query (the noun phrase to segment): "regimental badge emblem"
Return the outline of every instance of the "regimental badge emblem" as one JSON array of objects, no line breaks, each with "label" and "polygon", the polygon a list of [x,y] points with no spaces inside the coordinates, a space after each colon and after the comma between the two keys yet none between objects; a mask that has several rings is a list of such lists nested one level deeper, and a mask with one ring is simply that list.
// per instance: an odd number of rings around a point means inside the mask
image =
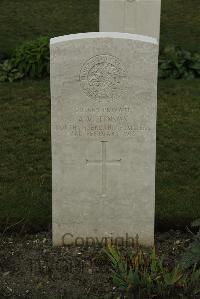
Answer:
[{"label": "regimental badge emblem", "polygon": [[113,101],[120,97],[121,93],[125,90],[125,82],[127,78],[127,73],[121,63],[119,58],[109,55],[99,55],[91,58],[85,62],[81,69],[80,74],[80,83],[83,90],[86,95],[93,99],[101,101],[105,100],[109,101]]}]

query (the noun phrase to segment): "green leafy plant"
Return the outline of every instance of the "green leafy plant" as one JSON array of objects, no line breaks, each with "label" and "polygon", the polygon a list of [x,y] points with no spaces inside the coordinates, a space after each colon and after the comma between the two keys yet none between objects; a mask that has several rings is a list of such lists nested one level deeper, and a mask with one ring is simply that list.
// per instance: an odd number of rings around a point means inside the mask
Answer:
[{"label": "green leafy plant", "polygon": [[193,241],[188,247],[184,253],[181,260],[181,264],[184,269],[190,268],[195,266],[199,268],[200,268],[200,219],[197,219],[191,223],[191,226],[198,229],[197,234],[194,234],[193,237]]},{"label": "green leafy plant", "polygon": [[190,52],[180,49],[178,49],[174,47],[167,47],[164,51],[160,56],[159,63],[159,78],[164,79],[168,78],[175,79],[192,79],[200,77],[200,55],[196,53],[197,54],[191,54]]},{"label": "green leafy plant", "polygon": [[12,62],[15,67],[15,68],[19,70],[19,72],[24,74],[24,76],[34,78],[41,78],[49,75],[49,68],[50,70],[49,63],[50,58],[49,49],[49,38],[47,37],[42,37],[32,41],[26,42],[16,49],[12,57]]},{"label": "green leafy plant", "polygon": [[20,79],[25,75],[19,71],[13,64],[11,60],[6,60],[1,64],[0,65],[0,82],[5,82],[7,81],[12,82]]},{"label": "green leafy plant", "polygon": [[191,296],[195,297],[199,290],[198,291],[197,285],[200,278],[200,272],[195,268],[189,273],[182,271],[179,265],[170,268],[164,263],[164,259],[156,255],[155,247],[150,253],[146,253],[140,248],[127,254],[123,254],[119,249],[113,246],[109,245],[106,250],[106,253],[112,265],[112,270],[113,282],[119,290],[122,296],[134,298],[166,298],[173,295],[179,296],[185,294],[190,289]]}]

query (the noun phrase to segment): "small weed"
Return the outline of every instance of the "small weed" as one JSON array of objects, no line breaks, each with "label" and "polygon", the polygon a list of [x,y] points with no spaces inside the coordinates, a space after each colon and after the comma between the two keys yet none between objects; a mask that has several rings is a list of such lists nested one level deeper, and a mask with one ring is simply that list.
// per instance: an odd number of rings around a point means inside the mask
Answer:
[{"label": "small weed", "polygon": [[197,234],[194,234],[193,237],[193,241],[186,250],[183,255],[181,260],[181,264],[184,269],[187,269],[193,267],[200,267],[200,219],[197,219],[191,223],[191,225],[193,228],[197,228],[198,230]]},{"label": "small weed", "polygon": [[112,246],[107,246],[106,252],[112,265],[112,270],[113,282],[118,289],[122,297],[120,298],[167,298],[170,296],[177,296],[178,299],[181,296],[188,295],[194,298],[199,292],[198,286],[200,278],[200,270],[195,267],[190,271],[186,272],[182,270],[180,265],[177,265],[171,268],[164,263],[164,259],[156,255],[155,247],[149,252],[145,252],[140,248],[125,255],[116,247]]}]

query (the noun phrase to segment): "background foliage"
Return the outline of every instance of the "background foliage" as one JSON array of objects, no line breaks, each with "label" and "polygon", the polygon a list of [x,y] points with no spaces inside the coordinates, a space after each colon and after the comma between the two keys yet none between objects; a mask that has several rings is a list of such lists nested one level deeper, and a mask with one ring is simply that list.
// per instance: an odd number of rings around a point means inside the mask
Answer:
[{"label": "background foliage", "polygon": [[0,65],[0,82],[8,82],[6,81],[12,82],[20,79],[26,77],[38,79],[39,78],[43,78],[48,76],[50,72],[50,67],[49,38],[47,37],[42,37],[32,41],[25,41],[22,45],[17,47],[10,58],[4,61]]},{"label": "background foliage", "polygon": [[200,76],[200,54],[197,53],[193,54],[188,51],[177,49],[174,47],[169,47],[165,48],[159,59],[159,78],[164,79],[168,78],[173,79],[190,79],[199,78]]},{"label": "background foliage", "polygon": [[49,73],[50,69],[49,64],[50,59],[49,46],[49,38],[45,37],[42,37],[35,40],[26,42],[24,43],[16,49],[11,59],[15,68],[17,68],[21,74],[22,74],[26,77],[35,78],[39,78],[46,77]]}]

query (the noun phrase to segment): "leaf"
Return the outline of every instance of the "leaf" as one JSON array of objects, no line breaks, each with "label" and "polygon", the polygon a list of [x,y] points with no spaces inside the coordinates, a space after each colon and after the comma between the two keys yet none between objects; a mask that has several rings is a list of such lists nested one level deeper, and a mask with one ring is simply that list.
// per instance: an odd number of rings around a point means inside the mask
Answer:
[{"label": "leaf", "polygon": [[186,269],[191,267],[192,266],[196,264],[199,264],[200,266],[200,241],[198,238],[193,242],[192,242],[188,248],[186,250],[182,257],[181,262],[181,266]]},{"label": "leaf", "polygon": [[164,274],[164,280],[166,284],[166,285],[171,286],[172,286],[179,282],[183,276],[183,273],[179,270],[179,266],[176,267],[170,272]]},{"label": "leaf", "polygon": [[128,274],[127,278],[128,284],[132,286],[138,288],[136,287],[140,286],[140,280],[139,276],[138,271],[133,272],[133,270],[131,269]]},{"label": "leaf", "polygon": [[127,289],[128,285],[119,275],[115,274],[113,277],[113,283],[118,287],[122,289]]}]

